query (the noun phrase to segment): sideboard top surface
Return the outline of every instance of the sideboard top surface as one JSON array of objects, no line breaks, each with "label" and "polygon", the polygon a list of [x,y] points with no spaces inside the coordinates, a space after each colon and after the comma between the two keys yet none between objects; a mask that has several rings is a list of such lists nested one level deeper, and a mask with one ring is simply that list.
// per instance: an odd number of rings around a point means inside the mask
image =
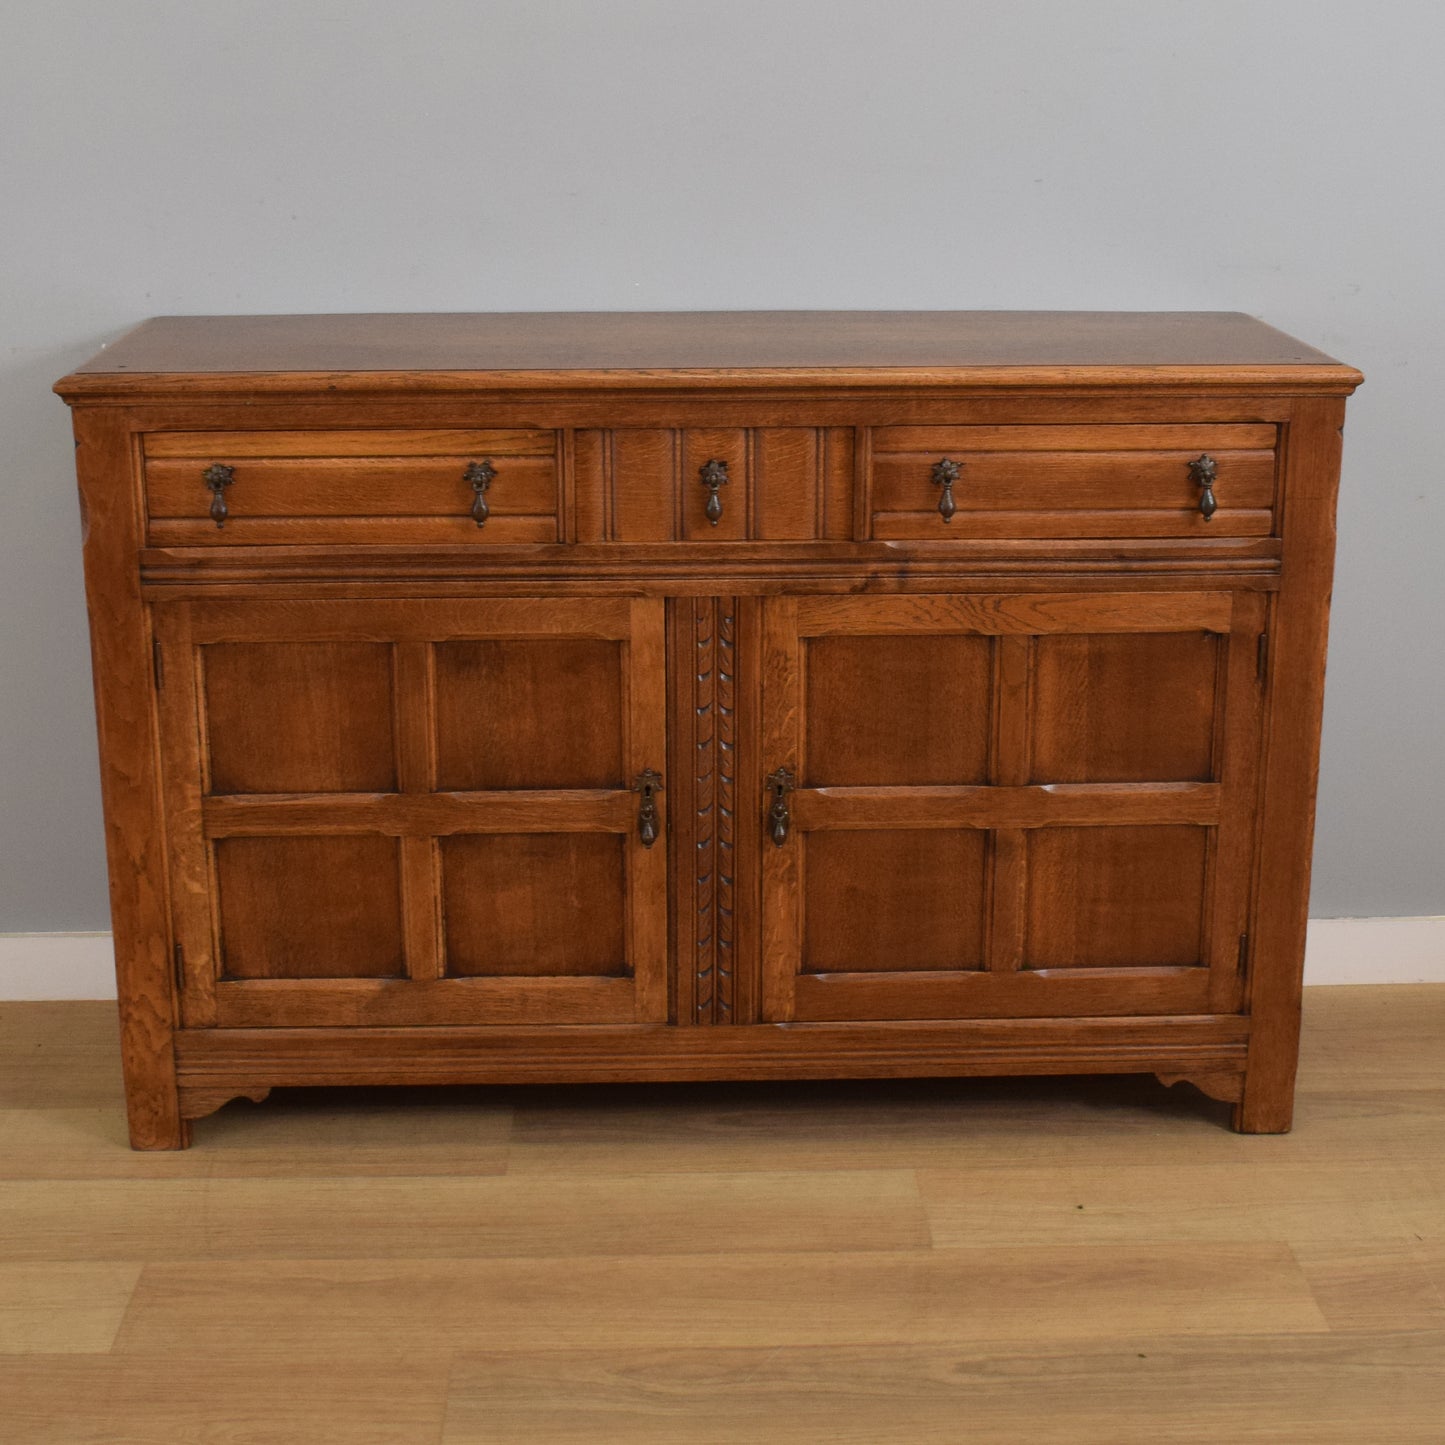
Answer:
[{"label": "sideboard top surface", "polygon": [[470,386],[490,388],[711,386],[1130,385],[1176,384],[1348,392],[1363,378],[1353,369],[1247,315],[1227,312],[738,311],[730,312],[600,312],[159,317],[142,323],[55,385],[67,400],[187,391],[267,390],[282,391],[451,391]]}]

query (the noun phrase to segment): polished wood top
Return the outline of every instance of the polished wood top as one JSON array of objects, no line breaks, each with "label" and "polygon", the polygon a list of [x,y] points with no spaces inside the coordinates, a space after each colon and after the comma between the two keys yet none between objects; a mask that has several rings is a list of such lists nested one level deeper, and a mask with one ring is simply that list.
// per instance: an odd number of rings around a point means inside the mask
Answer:
[{"label": "polished wood top", "polygon": [[1325,354],[1241,313],[741,311],[677,313],[626,312],[162,317],[145,322],[56,384],[67,398],[169,389],[184,379],[189,389],[224,390],[223,377],[267,377],[266,389],[425,390],[453,390],[462,381],[487,386],[727,384],[806,385],[814,381],[925,385],[1013,382],[1116,385],[1179,380],[1210,385],[1275,383],[1336,391],[1351,389],[1362,378]]}]

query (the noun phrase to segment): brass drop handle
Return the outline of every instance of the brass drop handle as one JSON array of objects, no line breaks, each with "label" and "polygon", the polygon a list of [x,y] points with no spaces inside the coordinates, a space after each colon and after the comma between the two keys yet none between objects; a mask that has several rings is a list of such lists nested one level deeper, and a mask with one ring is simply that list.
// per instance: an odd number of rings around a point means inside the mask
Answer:
[{"label": "brass drop handle", "polygon": [[1199,510],[1206,522],[1210,521],[1217,510],[1217,500],[1213,491],[1217,474],[1217,461],[1206,453],[1188,463],[1192,481],[1201,489],[1198,505]]},{"label": "brass drop handle", "polygon": [[787,768],[779,768],[769,775],[767,782],[768,795],[770,799],[767,818],[768,832],[775,846],[781,848],[786,841],[791,823],[791,816],[786,797],[796,786],[796,776]]},{"label": "brass drop handle", "polygon": [[699,468],[700,483],[709,491],[704,513],[711,525],[717,526],[723,514],[723,505],[719,490],[729,482],[728,467],[726,460],[710,459]]},{"label": "brass drop handle", "polygon": [[224,495],[225,489],[234,484],[234,468],[228,465],[216,463],[209,466],[203,471],[202,476],[205,486],[213,494],[208,513],[219,529],[223,528],[229,515],[229,511]]},{"label": "brass drop handle", "polygon": [[471,462],[464,471],[464,480],[472,486],[474,498],[470,513],[478,528],[485,524],[490,514],[486,494],[498,471],[488,459],[480,462]]},{"label": "brass drop handle", "polygon": [[639,774],[631,790],[640,794],[638,822],[639,839],[644,847],[651,848],[660,836],[660,819],[654,795],[663,788],[663,776],[649,767]]},{"label": "brass drop handle", "polygon": [[959,463],[945,457],[933,465],[931,475],[933,484],[942,489],[938,505],[938,510],[944,522],[950,523],[957,509],[953,493],[953,485],[959,480],[961,468]]}]

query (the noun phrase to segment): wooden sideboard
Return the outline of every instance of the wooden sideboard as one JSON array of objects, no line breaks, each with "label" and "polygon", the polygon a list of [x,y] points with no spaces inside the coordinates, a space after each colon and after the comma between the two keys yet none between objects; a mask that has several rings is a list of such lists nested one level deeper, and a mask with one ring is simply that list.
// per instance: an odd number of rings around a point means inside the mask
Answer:
[{"label": "wooden sideboard", "polygon": [[1237,1129],[1278,1133],[1291,1123],[1341,424],[1358,373],[1250,318],[1232,314],[770,313],[162,318],[146,323],[56,385],[74,409],[129,1118],[136,1148],[183,1147],[193,1119],[276,1086],[1151,1072],[1233,1102]]}]

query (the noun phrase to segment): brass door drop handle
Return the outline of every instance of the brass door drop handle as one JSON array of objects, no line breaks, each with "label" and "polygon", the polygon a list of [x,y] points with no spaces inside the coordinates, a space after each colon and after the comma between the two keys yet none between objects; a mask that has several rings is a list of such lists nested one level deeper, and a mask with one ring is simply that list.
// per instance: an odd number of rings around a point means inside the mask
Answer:
[{"label": "brass door drop handle", "polygon": [[790,829],[791,817],[786,797],[796,786],[796,777],[788,768],[779,768],[769,775],[767,782],[768,795],[770,799],[767,818],[768,833],[774,845],[780,848],[785,844]]},{"label": "brass door drop handle", "polygon": [[464,480],[470,484],[475,495],[470,514],[478,527],[483,527],[491,513],[486,498],[487,491],[498,472],[490,460],[486,459],[480,462],[472,462],[465,468]]},{"label": "brass door drop handle", "polygon": [[646,848],[652,847],[660,835],[660,819],[654,795],[663,789],[663,777],[657,772],[649,767],[639,774],[631,790],[640,794],[638,821],[638,830],[641,843]]}]

